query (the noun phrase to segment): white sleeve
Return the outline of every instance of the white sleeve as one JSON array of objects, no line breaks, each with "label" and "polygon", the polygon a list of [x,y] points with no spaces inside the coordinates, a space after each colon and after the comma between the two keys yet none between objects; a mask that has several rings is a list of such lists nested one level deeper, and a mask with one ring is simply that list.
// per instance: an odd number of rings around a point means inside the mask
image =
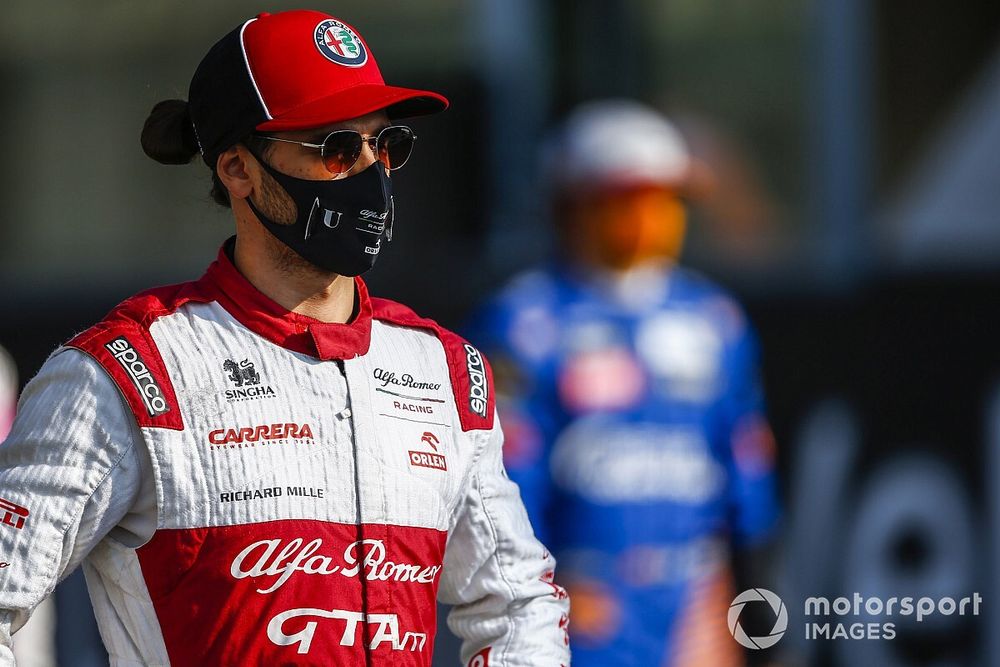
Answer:
[{"label": "white sleeve", "polygon": [[0,448],[0,667],[14,665],[10,636],[26,622],[33,609],[51,593],[57,583],[72,571],[101,539],[110,534],[124,543],[142,544],[155,529],[155,497],[150,507],[152,492],[149,459],[134,419],[113,382],[95,360],[74,349],[62,349],[51,357],[24,390],[11,432]]},{"label": "white sleeve", "polygon": [[508,479],[502,463],[502,432],[497,421],[470,478],[469,489],[446,547],[439,599],[444,603],[455,605],[448,618],[449,628],[462,639],[461,659],[463,665],[498,667],[569,665],[568,626],[569,601],[565,591],[553,583],[555,560],[534,535],[516,485]]}]

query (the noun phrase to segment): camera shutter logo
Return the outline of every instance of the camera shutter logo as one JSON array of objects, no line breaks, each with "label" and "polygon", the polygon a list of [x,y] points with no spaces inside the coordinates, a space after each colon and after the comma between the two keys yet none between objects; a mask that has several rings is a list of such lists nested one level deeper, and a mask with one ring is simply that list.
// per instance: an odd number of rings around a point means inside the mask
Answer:
[{"label": "camera shutter logo", "polygon": [[[738,643],[749,649],[764,649],[772,647],[781,639],[787,628],[788,622],[788,616],[786,608],[781,598],[767,589],[756,588],[745,591],[737,596],[731,604],[728,614],[728,624],[730,632]],[[745,605],[750,602],[765,602],[769,604],[776,616],[776,621],[768,635],[752,637],[748,636],[739,622],[740,615]]]}]

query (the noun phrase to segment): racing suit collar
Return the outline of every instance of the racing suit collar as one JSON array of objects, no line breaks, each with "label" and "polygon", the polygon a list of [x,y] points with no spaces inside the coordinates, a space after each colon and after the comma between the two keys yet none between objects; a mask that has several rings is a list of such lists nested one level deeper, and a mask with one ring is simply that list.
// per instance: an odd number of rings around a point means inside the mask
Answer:
[{"label": "racing suit collar", "polygon": [[220,248],[217,258],[198,282],[228,312],[239,322],[257,334],[284,348],[309,355],[322,360],[343,360],[366,354],[370,344],[372,307],[366,285],[360,277],[354,277],[357,301],[354,317],[347,324],[327,323],[287,310],[256,289],[236,268],[227,251],[235,239],[230,239]]}]

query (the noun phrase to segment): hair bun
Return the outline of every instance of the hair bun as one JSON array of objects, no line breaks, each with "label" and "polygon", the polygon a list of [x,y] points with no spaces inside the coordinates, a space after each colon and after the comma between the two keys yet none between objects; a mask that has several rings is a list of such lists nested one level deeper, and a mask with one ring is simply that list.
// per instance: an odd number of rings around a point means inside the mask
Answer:
[{"label": "hair bun", "polygon": [[141,145],[146,155],[163,164],[188,164],[199,152],[198,142],[195,135],[188,104],[185,100],[170,99],[158,102],[152,109],[144,124],[141,135]]}]

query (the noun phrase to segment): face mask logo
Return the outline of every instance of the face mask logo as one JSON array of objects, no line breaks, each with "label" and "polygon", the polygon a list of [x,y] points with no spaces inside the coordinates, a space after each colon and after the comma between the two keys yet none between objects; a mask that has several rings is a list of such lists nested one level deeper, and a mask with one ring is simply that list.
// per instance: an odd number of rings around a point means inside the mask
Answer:
[{"label": "face mask logo", "polygon": [[[322,211],[323,219],[323,225],[331,229],[334,229],[339,226],[343,214],[340,212],[323,209],[318,198],[316,198],[313,205],[307,225],[305,235],[305,240],[308,240],[310,233],[310,227],[315,216],[318,212]],[[334,213],[336,213],[336,221],[330,224]]]},{"label": "face mask logo", "polygon": [[289,176],[274,169],[258,158],[261,165],[290,196],[296,205],[298,213],[294,223],[289,225],[277,224],[256,207],[251,198],[246,199],[251,209],[269,232],[306,260],[324,270],[348,276],[360,275],[373,267],[381,248],[382,236],[391,241],[394,210],[390,179],[381,163],[376,162],[362,172],[344,179],[324,181],[305,180]]}]

